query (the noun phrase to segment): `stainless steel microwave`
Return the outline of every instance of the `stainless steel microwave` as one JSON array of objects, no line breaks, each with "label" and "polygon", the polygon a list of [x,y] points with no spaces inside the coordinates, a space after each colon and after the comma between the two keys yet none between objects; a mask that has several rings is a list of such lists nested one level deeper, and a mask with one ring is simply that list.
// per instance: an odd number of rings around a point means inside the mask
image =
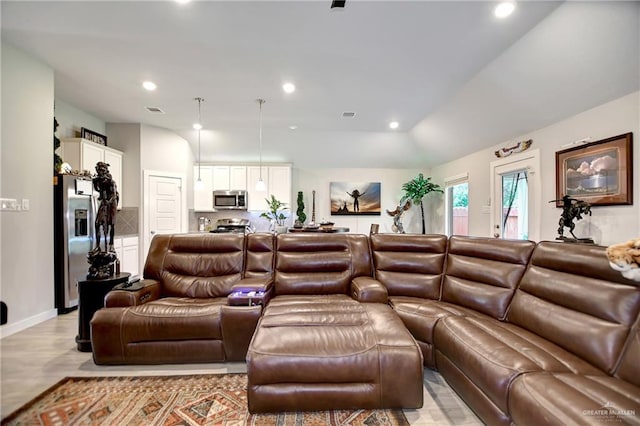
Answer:
[{"label": "stainless steel microwave", "polygon": [[247,210],[247,192],[242,190],[233,190],[229,191],[221,190],[213,191],[213,205],[215,210]]}]

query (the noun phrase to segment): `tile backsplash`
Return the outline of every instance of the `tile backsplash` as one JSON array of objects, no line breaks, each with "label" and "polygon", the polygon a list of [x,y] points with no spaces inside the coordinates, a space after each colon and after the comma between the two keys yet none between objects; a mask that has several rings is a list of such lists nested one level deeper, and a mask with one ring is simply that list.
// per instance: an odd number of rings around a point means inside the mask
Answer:
[{"label": "tile backsplash", "polygon": [[115,235],[121,236],[122,235],[138,235],[139,213],[139,207],[124,207],[116,213],[116,218]]},{"label": "tile backsplash", "polygon": [[[231,218],[237,218],[248,219],[254,227],[256,232],[265,232],[269,231],[270,224],[268,220],[259,216],[259,212],[238,211],[218,212],[196,212],[190,208],[189,213],[189,232],[193,232],[198,231],[198,218],[202,216],[210,219],[212,228],[216,228],[216,221],[220,219]],[[291,218],[287,218],[286,225],[291,226]]]}]

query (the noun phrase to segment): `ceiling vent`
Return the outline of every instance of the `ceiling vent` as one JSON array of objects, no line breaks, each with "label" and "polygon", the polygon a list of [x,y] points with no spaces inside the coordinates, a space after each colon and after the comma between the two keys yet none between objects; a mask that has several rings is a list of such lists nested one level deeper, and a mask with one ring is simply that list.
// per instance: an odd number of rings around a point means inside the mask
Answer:
[{"label": "ceiling vent", "polygon": [[344,118],[354,118],[356,114],[355,112],[342,112],[341,117]]},{"label": "ceiling vent", "polygon": [[158,107],[154,107],[148,106],[144,108],[151,113],[164,114],[166,113]]}]

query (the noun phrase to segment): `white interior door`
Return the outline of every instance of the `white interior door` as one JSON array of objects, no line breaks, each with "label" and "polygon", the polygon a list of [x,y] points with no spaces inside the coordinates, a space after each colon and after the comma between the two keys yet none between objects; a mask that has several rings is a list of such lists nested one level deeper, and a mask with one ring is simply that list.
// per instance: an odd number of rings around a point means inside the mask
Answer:
[{"label": "white interior door", "polygon": [[150,243],[154,235],[159,234],[177,233],[186,232],[186,214],[185,210],[186,202],[186,196],[183,188],[184,176],[167,173],[145,171],[144,186],[144,204],[145,208],[143,226],[144,244],[143,259],[146,259]]},{"label": "white interior door", "polygon": [[523,239],[538,241],[540,237],[541,191],[539,150],[533,150],[517,154],[492,162],[490,166],[492,195],[491,224],[491,235],[496,238]]}]

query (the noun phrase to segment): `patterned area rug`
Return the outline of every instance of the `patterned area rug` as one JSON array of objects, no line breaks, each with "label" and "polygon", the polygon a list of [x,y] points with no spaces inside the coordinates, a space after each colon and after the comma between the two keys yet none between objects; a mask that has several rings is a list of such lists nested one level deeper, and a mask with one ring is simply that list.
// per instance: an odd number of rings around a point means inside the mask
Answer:
[{"label": "patterned area rug", "polygon": [[65,378],[36,398],[3,420],[1,425],[202,425],[315,426],[332,425],[392,426],[409,424],[401,410],[370,410],[305,412],[251,415],[247,410],[246,374],[225,374],[221,375],[203,375],[148,377],[113,377]]}]

